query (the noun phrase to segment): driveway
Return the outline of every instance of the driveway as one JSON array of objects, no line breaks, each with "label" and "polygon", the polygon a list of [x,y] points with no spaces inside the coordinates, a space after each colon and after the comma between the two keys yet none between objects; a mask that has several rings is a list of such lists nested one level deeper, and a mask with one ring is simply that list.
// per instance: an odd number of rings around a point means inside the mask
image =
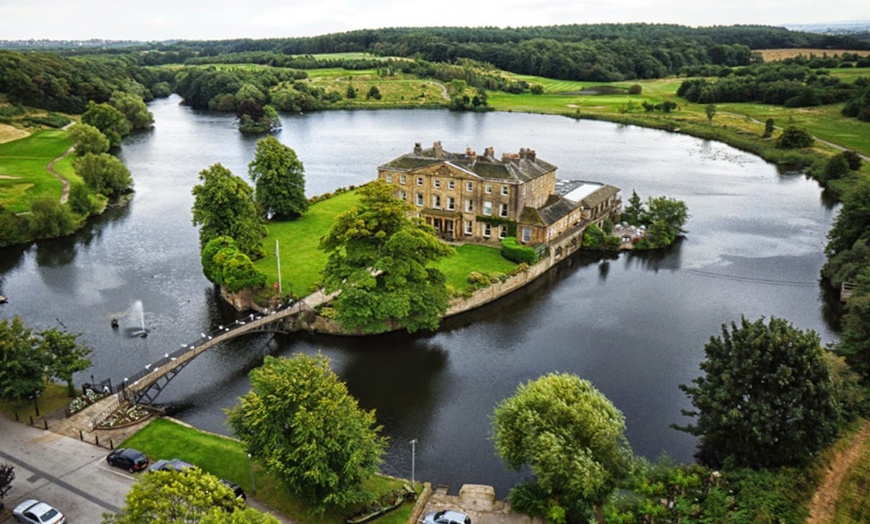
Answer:
[{"label": "driveway", "polygon": [[15,476],[10,492],[4,501],[7,508],[12,509],[21,501],[32,498],[44,501],[62,511],[71,523],[98,523],[102,521],[102,514],[106,512],[116,513],[124,504],[125,497],[134,481],[133,476],[121,470],[109,467],[105,460],[108,450],[75,439],[12,421],[0,415],[0,462],[13,465]]}]

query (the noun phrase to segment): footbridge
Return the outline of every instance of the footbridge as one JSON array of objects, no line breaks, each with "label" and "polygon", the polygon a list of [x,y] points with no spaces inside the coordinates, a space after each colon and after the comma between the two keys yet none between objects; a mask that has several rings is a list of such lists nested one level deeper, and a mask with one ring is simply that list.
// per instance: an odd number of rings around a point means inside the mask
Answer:
[{"label": "footbridge", "polygon": [[143,404],[152,404],[163,389],[194,359],[217,345],[240,336],[261,333],[288,333],[284,323],[288,318],[315,307],[332,299],[335,295],[319,292],[281,308],[271,309],[249,315],[230,324],[222,325],[210,333],[201,333],[200,338],[170,353],[165,353],[163,357],[156,362],[147,365],[139,372],[126,378],[113,389],[117,394],[117,400]]}]

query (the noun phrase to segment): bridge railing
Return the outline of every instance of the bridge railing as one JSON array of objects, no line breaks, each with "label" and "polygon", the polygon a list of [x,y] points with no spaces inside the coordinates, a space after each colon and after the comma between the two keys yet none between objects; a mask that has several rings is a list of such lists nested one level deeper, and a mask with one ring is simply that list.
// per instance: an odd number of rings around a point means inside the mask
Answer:
[{"label": "bridge railing", "polygon": [[193,343],[185,345],[171,353],[167,353],[155,362],[147,365],[139,371],[125,378],[115,389],[123,398],[130,399],[128,389],[135,389],[134,393],[143,388],[136,387],[138,382],[150,374],[155,373],[164,366],[174,361],[181,359],[187,354],[199,351],[202,346],[217,339],[233,338],[233,332],[240,330],[247,332],[251,330],[250,323],[266,319],[267,324],[280,319],[288,315],[279,313],[291,313],[288,303],[286,308],[278,308],[266,314],[252,314],[225,326],[221,325],[217,330],[205,333]]}]

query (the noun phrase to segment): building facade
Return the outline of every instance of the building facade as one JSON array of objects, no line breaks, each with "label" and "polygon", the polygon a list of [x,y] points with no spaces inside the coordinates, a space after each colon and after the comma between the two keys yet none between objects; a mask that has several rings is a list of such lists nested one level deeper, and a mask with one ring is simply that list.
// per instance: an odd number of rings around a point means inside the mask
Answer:
[{"label": "building facade", "polygon": [[438,141],[432,147],[424,150],[418,142],[411,153],[403,155],[379,167],[378,177],[396,187],[396,196],[413,206],[417,215],[434,228],[442,238],[447,240],[495,243],[508,236],[516,236],[519,242],[526,244],[548,243],[552,239],[598,214],[619,212],[618,189],[608,186],[616,191],[608,198],[598,198],[596,207],[591,208],[556,193],[556,166],[538,158],[534,150],[523,148],[517,153],[505,153],[498,159],[490,146],[480,155],[468,148],[465,153],[452,153],[444,150]]}]

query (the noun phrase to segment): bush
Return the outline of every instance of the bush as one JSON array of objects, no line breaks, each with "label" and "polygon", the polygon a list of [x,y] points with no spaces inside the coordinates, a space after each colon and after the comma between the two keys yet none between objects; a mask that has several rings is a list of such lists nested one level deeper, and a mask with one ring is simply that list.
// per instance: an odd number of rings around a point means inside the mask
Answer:
[{"label": "bush", "polygon": [[634,84],[628,88],[628,94],[633,95],[638,95],[642,94],[642,86],[639,84]]},{"label": "bush", "polygon": [[501,241],[502,248],[501,251],[501,255],[508,260],[518,263],[524,263],[530,265],[534,264],[537,260],[537,256],[535,250],[530,247],[522,245],[518,243],[516,237],[507,237]]},{"label": "bush", "polygon": [[794,126],[788,126],[783,132],[781,136],[776,141],[776,147],[780,149],[797,149],[809,147],[813,146],[814,140],[811,135],[805,131]]}]

